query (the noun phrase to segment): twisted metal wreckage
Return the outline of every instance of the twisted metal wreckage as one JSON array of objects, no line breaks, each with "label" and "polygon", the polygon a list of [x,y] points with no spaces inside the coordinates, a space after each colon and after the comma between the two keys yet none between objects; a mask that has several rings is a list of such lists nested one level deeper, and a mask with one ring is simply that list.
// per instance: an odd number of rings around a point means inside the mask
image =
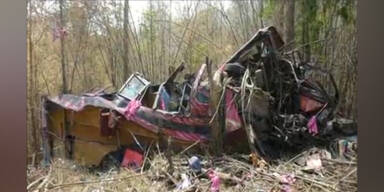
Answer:
[{"label": "twisted metal wreckage", "polygon": [[[268,27],[260,30],[218,69],[213,76],[214,81],[221,91],[219,108],[226,109],[219,112],[219,121],[223,124],[224,145],[238,151],[245,148],[266,157],[275,157],[282,151],[307,145],[311,142],[328,141],[345,128],[345,124],[335,117],[339,97],[337,87],[332,75],[314,67],[307,62],[303,62],[297,51],[285,52],[281,51],[284,43],[274,27]],[[196,142],[205,143],[212,139],[211,124],[212,115],[209,105],[209,84],[206,76],[204,76],[208,62],[194,74],[186,74],[182,83],[175,82],[175,77],[185,68],[182,63],[166,81],[160,84],[153,84],[138,73],[131,75],[121,89],[115,93],[107,93],[102,90],[91,93],[86,93],[80,96],[65,94],[51,98],[44,98],[42,114],[43,124],[43,146],[46,162],[51,159],[58,144],[64,142],[66,156],[75,160],[84,165],[99,165],[108,153],[118,154],[118,161],[124,163],[141,162],[142,154],[151,142],[165,138],[172,138],[173,147],[182,149]],[[320,77],[329,81],[326,88],[311,77]],[[239,145],[244,143],[250,148]]]}]

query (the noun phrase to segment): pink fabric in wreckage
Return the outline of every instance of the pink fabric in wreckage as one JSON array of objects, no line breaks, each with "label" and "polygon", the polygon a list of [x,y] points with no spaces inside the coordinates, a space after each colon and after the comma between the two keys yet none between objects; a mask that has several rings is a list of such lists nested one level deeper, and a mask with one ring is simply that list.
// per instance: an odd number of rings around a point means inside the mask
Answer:
[{"label": "pink fabric in wreckage", "polygon": [[[238,113],[238,109],[235,102],[234,95],[233,91],[231,89],[227,89],[225,94],[226,108],[226,130],[227,132],[231,132],[241,128],[242,124],[240,115]],[[191,113],[196,116],[208,116],[208,111],[209,105],[206,103],[199,102],[196,98],[192,98],[194,99],[191,99]]]},{"label": "pink fabric in wreckage", "polygon": [[311,117],[307,124],[307,127],[310,134],[314,135],[318,134],[318,130],[317,123],[316,115],[315,115]]},{"label": "pink fabric in wreckage", "polygon": [[[198,100],[197,96],[196,94],[193,98],[192,96],[190,103],[191,107],[190,109],[192,116],[206,117],[209,116],[209,105],[208,103],[204,103]],[[197,90],[198,94],[202,94],[207,96],[205,97],[209,97],[209,92],[205,89],[202,87],[198,87]]]},{"label": "pink fabric in wreckage", "polygon": [[160,109],[162,110],[166,110],[166,106],[164,101],[162,100],[164,99],[160,99]]},{"label": "pink fabric in wreckage", "polygon": [[191,107],[190,111],[191,109],[191,114],[194,116],[206,116],[210,115],[208,113],[209,105],[207,103],[203,103],[199,101],[195,98],[191,98]]},{"label": "pink fabric in wreckage", "polygon": [[202,135],[194,133],[188,133],[181,131],[176,130],[168,129],[165,127],[160,127],[140,118],[135,115],[137,111],[140,107],[142,103],[138,100],[133,100],[128,103],[128,104],[126,108],[124,109],[123,113],[126,119],[132,121],[133,121],[138,124],[151,131],[156,132],[160,129],[164,129],[164,133],[178,139],[186,141],[195,141],[199,140],[204,141],[208,139]]},{"label": "pink fabric in wreckage", "polygon": [[141,106],[141,102],[138,100],[131,100],[128,104],[126,108],[124,110],[124,116],[125,116],[127,120],[132,120],[135,118],[133,118],[136,112],[139,108]]},{"label": "pink fabric in wreckage", "polygon": [[216,172],[212,170],[214,169],[210,169],[208,173],[208,175],[211,181],[211,185],[210,190],[212,192],[219,192],[220,190],[220,180],[219,176],[215,173]]},{"label": "pink fabric in wreckage", "polygon": [[227,132],[231,132],[241,128],[242,124],[241,123],[241,119],[238,113],[238,109],[235,103],[233,91],[227,88],[225,97],[226,105],[226,130]]}]

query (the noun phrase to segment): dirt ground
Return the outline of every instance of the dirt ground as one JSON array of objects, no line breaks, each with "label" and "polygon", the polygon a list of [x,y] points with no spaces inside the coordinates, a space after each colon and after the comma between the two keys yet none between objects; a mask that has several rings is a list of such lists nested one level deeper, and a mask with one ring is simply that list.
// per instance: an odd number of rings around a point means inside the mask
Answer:
[{"label": "dirt ground", "polygon": [[[27,174],[28,191],[68,191],[96,192],[121,191],[214,191],[211,187],[212,183],[205,170],[213,170],[220,179],[219,191],[246,191],[269,192],[283,191],[287,192],[300,191],[357,191],[357,158],[356,153],[349,153],[346,159],[345,156],[334,158],[325,150],[314,148],[305,151],[292,158],[278,161],[268,164],[260,164],[255,167],[250,163],[248,155],[240,154],[223,155],[222,157],[199,156],[203,170],[201,174],[197,174],[190,169],[187,162],[191,155],[185,154],[181,155],[177,154],[172,157],[173,171],[169,168],[169,162],[163,153],[157,151],[145,158],[144,165],[141,169],[135,171],[124,168],[114,168],[102,171],[98,169],[81,167],[68,160],[56,159],[48,167],[28,167]],[[182,174],[188,177],[185,189],[180,189],[183,181]]]}]

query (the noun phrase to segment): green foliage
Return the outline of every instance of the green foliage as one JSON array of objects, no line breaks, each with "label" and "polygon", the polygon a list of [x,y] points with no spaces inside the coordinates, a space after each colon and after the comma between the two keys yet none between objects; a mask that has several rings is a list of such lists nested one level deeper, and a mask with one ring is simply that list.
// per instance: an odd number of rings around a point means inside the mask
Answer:
[{"label": "green foliage", "polygon": [[354,4],[355,2],[351,0],[343,0],[341,4],[342,4],[340,8],[339,8],[337,12],[340,17],[342,18],[345,23],[349,24],[354,23],[356,19],[355,20],[356,15],[355,14],[356,8]]},{"label": "green foliage", "polygon": [[150,42],[154,42],[156,39],[156,28],[154,22],[158,16],[157,12],[154,10],[147,9],[143,14],[143,18],[144,20],[140,25],[142,31],[141,31],[140,35],[142,39],[147,40]]},{"label": "green foliage", "polygon": [[264,18],[267,20],[272,18],[272,16],[276,13],[277,1],[280,1],[278,0],[268,0],[264,1],[264,8],[262,16]]}]

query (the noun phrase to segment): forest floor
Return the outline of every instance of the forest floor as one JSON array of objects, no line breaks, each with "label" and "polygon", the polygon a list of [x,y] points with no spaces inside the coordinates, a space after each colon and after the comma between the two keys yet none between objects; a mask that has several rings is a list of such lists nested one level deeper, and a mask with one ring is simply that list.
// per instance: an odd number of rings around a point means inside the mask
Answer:
[{"label": "forest floor", "polygon": [[215,191],[213,183],[218,181],[211,180],[210,176],[219,176],[219,191],[244,191],[273,192],[282,191],[286,192],[303,191],[357,191],[357,153],[348,153],[347,158],[343,155],[333,159],[330,153],[324,149],[312,148],[289,159],[277,161],[271,164],[265,164],[259,163],[256,167],[251,164],[248,156],[239,154],[225,155],[218,158],[203,156],[198,156],[202,166],[202,173],[196,174],[188,165],[189,155],[176,155],[172,157],[173,171],[171,171],[168,161],[164,153],[156,152],[150,157],[146,157],[144,161],[145,166],[139,170],[133,171],[126,168],[113,168],[106,171],[100,171],[82,167],[71,161],[58,158],[53,161],[49,167],[35,167],[29,166],[27,172],[27,191],[52,191],[95,192],[124,191]]}]

